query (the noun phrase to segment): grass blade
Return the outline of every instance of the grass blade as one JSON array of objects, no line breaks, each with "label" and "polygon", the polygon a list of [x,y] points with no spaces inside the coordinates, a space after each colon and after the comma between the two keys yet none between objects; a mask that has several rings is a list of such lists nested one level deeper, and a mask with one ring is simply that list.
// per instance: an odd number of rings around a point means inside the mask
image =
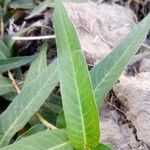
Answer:
[{"label": "grass blade", "polygon": [[55,6],[54,10],[55,24],[56,42],[58,51],[60,82],[62,98],[65,117],[66,119],[67,127],[70,141],[75,147],[79,149],[87,147],[93,147],[97,145],[99,140],[99,123],[98,112],[96,106],[95,98],[92,89],[92,87],[85,59],[79,43],[77,35],[73,25],[68,17],[66,12],[64,8],[62,0],[55,0]]}]

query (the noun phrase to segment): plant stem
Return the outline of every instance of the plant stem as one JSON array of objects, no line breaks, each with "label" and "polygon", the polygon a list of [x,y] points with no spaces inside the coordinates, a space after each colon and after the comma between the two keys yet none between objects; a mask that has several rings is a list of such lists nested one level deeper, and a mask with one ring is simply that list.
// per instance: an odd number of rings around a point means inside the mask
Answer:
[{"label": "plant stem", "polygon": [[0,31],[1,33],[0,37],[3,38],[4,34],[4,29],[3,16],[0,16]]},{"label": "plant stem", "polygon": [[22,41],[29,40],[37,40],[50,39],[55,39],[55,35],[45,35],[47,36],[43,36],[29,37],[19,37],[17,36],[13,37],[13,40],[24,40]]},{"label": "plant stem", "polygon": [[36,113],[35,115],[36,115],[40,122],[44,124],[46,126],[47,126],[48,129],[58,129],[56,127],[44,119],[40,114]]},{"label": "plant stem", "polygon": [[20,90],[14,78],[13,77],[12,73],[9,71],[8,70],[8,75],[9,77],[12,81],[12,83],[16,90],[19,95],[20,91]]}]

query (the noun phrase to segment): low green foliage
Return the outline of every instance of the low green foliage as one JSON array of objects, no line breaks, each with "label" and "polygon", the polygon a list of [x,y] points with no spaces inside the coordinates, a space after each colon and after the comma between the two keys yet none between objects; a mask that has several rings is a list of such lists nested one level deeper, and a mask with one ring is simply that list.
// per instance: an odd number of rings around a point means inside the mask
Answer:
[{"label": "low green foliage", "polygon": [[85,148],[94,147],[98,144],[99,140],[99,121],[97,108],[95,99],[90,78],[83,53],[81,50],[81,47],[73,25],[69,19],[63,5],[62,1],[58,0],[55,0],[55,12],[54,10],[55,23],[56,41],[58,53],[59,76],[63,106],[65,116],[67,125],[67,129],[70,141],[76,148],[80,149]]},{"label": "low green foliage", "polygon": [[[58,57],[48,65],[46,55],[48,48],[48,43],[43,43],[39,49],[39,55],[35,54],[31,56],[17,56],[13,49],[15,41],[10,38],[5,37],[0,40],[0,96],[2,96],[4,101],[7,100],[8,106],[0,115],[0,150],[55,150],[72,150],[76,149],[87,150],[111,150],[111,148],[99,142],[100,140],[100,134],[99,123],[101,123],[99,119],[98,111],[105,97],[118,79],[125,67],[136,53],[145,39],[150,29],[150,14],[147,15],[115,49],[107,56],[89,71],[84,57],[76,31],[73,24],[69,18],[63,5],[63,0],[55,0],[53,4],[54,6],[54,25]],[[33,5],[36,5],[31,14],[26,18],[32,18],[42,12],[46,7],[50,7],[52,0],[46,0],[37,5],[34,0],[27,4],[23,3],[19,0],[12,1],[6,0],[0,0],[1,10],[5,12],[3,17],[6,17],[6,6],[17,9],[31,9]],[[31,63],[30,67],[27,73],[24,77],[26,79],[19,78],[16,72],[20,71],[22,66],[28,64]],[[21,84],[19,92],[16,88],[16,84],[11,77],[6,75],[8,71],[12,71],[16,76],[16,81],[19,86]],[[32,27],[18,31],[18,35],[25,33],[25,32]],[[59,127],[57,130],[55,126]],[[59,85],[60,87],[60,94],[59,91]]]}]

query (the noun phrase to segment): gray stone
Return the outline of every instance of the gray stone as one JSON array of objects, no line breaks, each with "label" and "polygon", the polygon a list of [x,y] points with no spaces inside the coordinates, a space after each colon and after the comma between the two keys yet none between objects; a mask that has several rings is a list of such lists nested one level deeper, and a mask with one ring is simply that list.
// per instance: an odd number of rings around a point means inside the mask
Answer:
[{"label": "gray stone", "polygon": [[126,36],[131,30],[135,24],[135,19],[134,21],[135,16],[133,12],[131,10],[115,4],[110,5],[108,4],[103,3],[98,5],[97,3],[91,2],[87,2],[85,3],[78,3],[80,4],[72,3],[66,3],[66,7],[77,29],[79,36],[82,48],[84,51],[87,59],[89,63],[92,63],[104,57],[109,53],[110,53],[113,48],[116,47],[121,40],[126,37]]},{"label": "gray stone", "polygon": [[111,145],[114,150],[128,150],[132,147],[133,148],[138,148],[138,143],[135,139],[134,135],[132,131],[133,130],[129,128],[127,124],[121,125],[119,125],[118,120],[120,117],[120,116],[115,110],[111,110],[105,105],[104,105],[101,110],[101,120],[100,124],[101,134],[101,142],[106,144]]},{"label": "gray stone", "polygon": [[150,129],[149,131],[150,123],[150,73],[148,72],[143,72],[141,75],[140,72],[137,76],[133,77],[128,77],[122,76],[122,78],[120,78],[120,83],[119,83],[114,87],[114,91],[119,100],[120,100],[128,110],[126,113],[128,119],[131,120],[137,130],[137,132],[138,138],[148,145],[150,146]]},{"label": "gray stone", "polygon": [[141,63],[140,66],[139,71],[141,72],[145,72],[149,71],[150,73],[150,59],[146,58],[144,58]]}]

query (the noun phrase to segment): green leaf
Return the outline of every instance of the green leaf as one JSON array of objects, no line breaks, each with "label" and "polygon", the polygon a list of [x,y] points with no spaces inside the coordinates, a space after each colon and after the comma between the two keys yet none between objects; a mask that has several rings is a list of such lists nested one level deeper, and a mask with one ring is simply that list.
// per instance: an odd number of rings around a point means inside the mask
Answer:
[{"label": "green leaf", "polygon": [[0,5],[0,16],[3,16],[4,13],[2,7]]},{"label": "green leaf", "polygon": [[80,149],[86,147],[93,147],[97,145],[99,140],[99,124],[98,111],[96,105],[94,94],[92,90],[92,87],[85,59],[82,51],[81,50],[80,44],[77,37],[76,32],[72,23],[68,17],[63,5],[62,0],[55,0],[54,5],[55,28],[56,38],[56,42],[58,51],[60,83],[62,99],[63,103],[63,107],[66,120],[68,133],[71,144],[76,148]]},{"label": "green leaf", "polygon": [[73,150],[73,149],[70,145],[68,141],[67,134],[65,130],[47,130],[42,132],[41,132],[20,140],[9,146],[7,146],[1,149],[2,150]]},{"label": "green leaf", "polygon": [[5,45],[3,41],[0,40],[0,60],[3,59],[5,59],[11,56],[11,54],[9,50],[6,45]]},{"label": "green leaf", "polygon": [[50,7],[51,3],[52,0],[46,0],[44,1],[39,4],[39,5],[34,8],[28,17],[25,18],[28,19],[29,19],[36,16],[41,14],[47,7]]},{"label": "green leaf", "polygon": [[54,94],[51,94],[46,101],[44,105],[45,108],[50,109],[54,112],[52,113],[58,114],[62,108],[62,104],[61,99],[60,97]]},{"label": "green leaf", "polygon": [[0,5],[5,8],[6,6],[7,8],[7,4],[12,0],[0,0]]},{"label": "green leaf", "polygon": [[14,0],[10,2],[9,5],[10,8],[16,9],[20,8],[18,9],[33,9],[36,5],[33,0]]},{"label": "green leaf", "polygon": [[95,95],[96,97],[98,107],[99,107],[107,94],[118,79],[124,69],[125,65],[126,66],[136,53],[140,47],[142,43],[143,43],[150,28],[150,13],[144,20],[140,22],[124,40],[107,56],[97,65],[92,69],[90,73]]},{"label": "green leaf", "polygon": [[8,144],[10,140],[16,132],[22,128],[27,123],[34,113],[38,111],[41,106],[42,106],[47,98],[58,82],[57,74],[58,72],[56,71],[58,71],[56,67],[57,63],[57,61],[54,61],[47,67],[42,71],[41,71],[39,75],[34,79],[26,86],[22,89],[20,93],[13,101],[3,113],[1,114],[0,119],[0,134],[3,135],[1,139],[0,140],[0,147],[4,146]]},{"label": "green leaf", "polygon": [[53,94],[51,94],[45,102],[44,104],[40,109],[38,113],[45,119],[49,122],[53,123],[51,124],[56,124],[57,117],[60,110],[62,109],[61,98]]},{"label": "green leaf", "polygon": [[38,58],[32,63],[28,72],[28,74],[26,78],[24,86],[25,86],[33,80],[44,68],[46,68],[47,65],[46,54],[48,47],[47,43],[44,43],[40,48],[40,52]]},{"label": "green leaf", "polygon": [[[127,65],[134,55],[138,50],[143,42],[150,28],[150,13],[143,21],[136,26],[133,30],[117,47],[107,56],[93,68],[90,72],[90,74],[94,91],[96,98],[98,108],[100,107],[104,99],[104,98],[111,89],[114,84],[117,80],[122,72],[125,66]],[[59,115],[58,119],[57,120],[57,126],[62,128],[66,128],[65,117],[64,119],[63,110]]]},{"label": "green leaf", "polygon": [[[9,91],[9,93],[2,95],[3,98],[9,101],[13,101],[14,99],[17,95],[17,93],[16,92],[12,92],[12,91],[13,90]],[[14,89],[14,86],[13,87]]]},{"label": "green leaf", "polygon": [[0,62],[0,73],[2,73],[11,69],[17,68],[21,66],[25,65],[31,62],[35,59],[37,55],[32,55],[34,56],[29,56],[15,57],[5,59],[1,59]]},{"label": "green leaf", "polygon": [[56,125],[57,127],[61,129],[65,129],[66,127],[66,123],[63,109],[62,109],[59,114],[57,118]]},{"label": "green leaf", "polygon": [[28,130],[18,137],[17,140],[19,140],[28,136],[30,136],[39,132],[42,131],[46,130],[46,127],[42,124],[38,123],[40,124],[37,124],[33,126]]},{"label": "green leaf", "polygon": [[114,150],[112,149],[106,145],[102,144],[99,144],[97,147],[92,149],[93,150]]},{"label": "green leaf", "polygon": [[0,95],[3,95],[12,91],[15,91],[14,86],[13,88],[12,81],[11,80],[7,78],[2,76],[1,74],[0,76]]}]

